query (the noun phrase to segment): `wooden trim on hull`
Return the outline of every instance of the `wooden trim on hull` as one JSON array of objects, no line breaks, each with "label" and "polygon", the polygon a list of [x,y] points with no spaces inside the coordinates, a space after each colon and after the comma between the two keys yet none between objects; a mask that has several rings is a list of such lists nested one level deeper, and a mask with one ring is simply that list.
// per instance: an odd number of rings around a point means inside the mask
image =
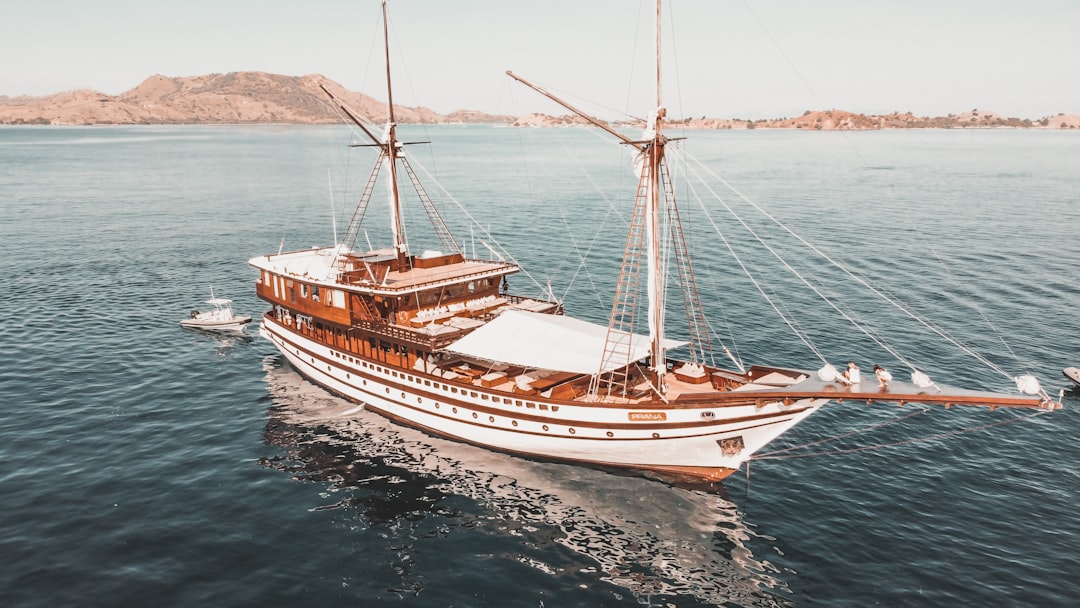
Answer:
[{"label": "wooden trim on hull", "polygon": [[[701,467],[629,464],[603,461],[595,461],[561,458],[546,454],[535,453],[496,447],[446,433],[435,428],[417,423],[407,418],[400,417],[366,403],[365,408],[403,426],[416,429],[433,436],[535,461],[561,463],[603,469],[613,469],[643,473],[657,473],[670,481],[690,480],[709,483],[721,481],[738,470],[725,467]],[[326,390],[352,401],[349,397],[331,389]],[[308,378],[317,384],[321,384]]]},{"label": "wooden trim on hull", "polygon": [[[443,394],[425,392],[422,387],[401,384],[356,368],[342,359],[325,357],[306,348],[307,341],[315,348],[337,354],[334,348],[296,333],[266,318],[260,332],[278,348],[296,371],[313,383],[396,422],[438,436],[526,458],[640,472],[651,471],[665,479],[682,478],[705,482],[717,481],[739,468],[745,459],[819,408],[825,402],[738,418],[706,420],[692,425],[645,421],[619,431],[613,421],[572,419],[554,413],[564,406],[548,401],[552,413],[546,416],[533,410],[483,408],[480,402],[460,401]],[[404,373],[401,369],[375,361],[368,362],[379,373]],[[694,408],[680,408],[686,417],[711,408],[700,403]],[[483,391],[480,386],[457,383],[457,387],[495,395],[495,391]],[[640,462],[643,453],[655,458],[655,462]],[[727,451],[731,440],[739,446],[734,452]],[[418,381],[427,380],[423,374],[410,373]],[[600,415],[606,415],[613,408],[598,408]],[[578,404],[576,408],[591,409],[594,404]],[[545,400],[535,400],[543,411]]]},{"label": "wooden trim on hull", "polygon": [[[306,356],[327,365],[356,375],[362,379],[371,380],[397,391],[450,406],[467,408],[476,413],[491,416],[508,417],[518,420],[573,427],[579,429],[596,429],[656,432],[689,429],[712,429],[704,433],[679,435],[682,437],[692,437],[744,431],[775,423],[785,422],[815,406],[806,406],[788,409],[782,412],[767,413],[716,420],[705,420],[690,422],[642,422],[634,423],[579,421],[569,422],[562,418],[519,412],[508,414],[506,410],[427,391],[389,379],[371,375],[359,368],[346,366],[342,361],[331,359],[310,351],[293,341],[279,334],[275,334],[293,349],[297,357],[301,351]],[[564,401],[556,401],[531,397],[527,399],[548,405],[614,409],[639,409],[630,404],[619,405],[590,403],[586,404]],[[356,385],[350,385],[355,390],[375,398],[390,399],[398,406],[429,415],[432,413],[390,396],[377,394]],[[562,437],[566,439],[649,440],[655,437],[626,437],[612,438],[581,436],[575,434]],[[442,381],[447,384],[452,384],[469,391],[502,397],[497,391],[486,391],[474,385]],[[461,420],[442,414],[436,415],[449,421],[464,422],[484,429],[487,425]],[[712,404],[698,403],[693,406],[684,406],[680,409],[712,409]],[[552,437],[551,433],[535,433],[516,429],[515,433]],[[741,424],[731,429],[716,430],[717,425]],[[306,378],[325,388],[325,384],[304,374]],[[644,407],[645,410],[654,411],[657,407]],[[423,376],[413,370],[410,375]],[[372,363],[391,368],[389,364]]]}]

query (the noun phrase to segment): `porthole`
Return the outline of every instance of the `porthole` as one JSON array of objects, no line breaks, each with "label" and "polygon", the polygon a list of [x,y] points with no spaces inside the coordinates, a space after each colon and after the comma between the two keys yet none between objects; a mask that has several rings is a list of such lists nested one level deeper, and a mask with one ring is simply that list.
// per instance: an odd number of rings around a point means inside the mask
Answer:
[{"label": "porthole", "polygon": [[658,439],[660,438],[660,434],[658,433],[653,433],[652,436],[653,439]]},{"label": "porthole", "polygon": [[388,394],[390,393],[390,389],[391,388],[387,387],[385,389],[386,394]]},{"label": "porthole", "polygon": [[435,409],[440,409],[440,405],[439,403],[435,403],[434,405]]},{"label": "porthole", "polygon": [[490,423],[494,423],[495,422],[495,418],[493,416],[489,416],[489,421]]},{"label": "porthole", "polygon": [[608,431],[607,430],[606,435],[608,438],[612,438],[614,434],[610,431]]},{"label": "porthole", "polygon": [[576,430],[572,427],[568,429],[568,430],[571,435],[576,434]]},{"label": "porthole", "polygon": [[542,427],[544,431],[548,431],[549,429],[548,425],[543,425],[543,427]]},{"label": "porthole", "polygon": [[452,411],[454,414],[458,413],[458,408],[454,407],[453,406]]},{"label": "porthole", "polygon": [[404,392],[401,393],[401,398],[404,399],[408,398],[407,397],[406,393]]},{"label": "porthole", "polygon": [[476,419],[478,418],[478,414],[475,412],[473,412],[472,415],[473,418]]},{"label": "porthole", "polygon": [[420,404],[423,402],[421,397],[417,397],[417,403]]},{"label": "porthole", "polygon": [[518,421],[514,420],[512,422],[512,426],[517,427],[518,425]]}]

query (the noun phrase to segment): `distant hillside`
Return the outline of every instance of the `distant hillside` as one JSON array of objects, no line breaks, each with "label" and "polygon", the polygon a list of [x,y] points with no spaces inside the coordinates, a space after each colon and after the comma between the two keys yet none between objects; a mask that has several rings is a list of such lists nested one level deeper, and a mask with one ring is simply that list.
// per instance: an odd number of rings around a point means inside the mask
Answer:
[{"label": "distant hillside", "polygon": [[937,117],[919,117],[909,112],[884,115],[864,115],[841,110],[807,111],[800,117],[772,119],[756,121],[744,120],[732,120],[725,123],[706,118],[685,120],[683,124],[690,128],[769,128],[823,130],[860,130],[926,128],[946,129],[957,128],[1080,128],[1080,115],[1059,114],[1053,117],[1045,117],[1035,120],[1024,118],[1004,117],[992,112],[974,109],[967,112]]},{"label": "distant hillside", "polygon": [[[360,93],[347,91],[344,87],[317,74],[297,77],[254,72],[233,73],[173,78],[156,75],[117,97],[88,90],[76,90],[43,97],[0,97],[0,124],[90,125],[97,124],[258,124],[262,123],[331,124],[343,122],[317,85],[321,83],[347,102],[351,108],[377,123],[386,121],[385,103]],[[709,118],[668,119],[668,124],[694,129],[755,129],[860,130],[906,128],[1028,128],[1080,129],[1080,115],[1061,114],[1035,119],[1005,117],[979,109],[940,117],[916,116],[909,112],[884,115],[863,115],[840,110],[808,111],[799,117],[761,120]],[[532,114],[518,118],[464,109],[442,116],[428,108],[395,106],[395,117],[399,123],[500,123],[523,127],[568,127],[588,124],[576,117]],[[630,121],[619,126],[642,126]]]},{"label": "distant hillside", "polygon": [[[93,124],[244,124],[261,123],[330,124],[343,122],[319,87],[320,83],[345,100],[352,109],[377,122],[384,122],[386,117],[385,103],[363,94],[348,91],[342,86],[319,75],[296,77],[253,72],[234,73],[172,78],[155,74],[133,89],[115,97],[88,90],[77,90],[44,97],[0,97],[0,124],[88,125]],[[427,108],[395,106],[395,118],[402,123],[460,123],[464,122],[509,123],[514,118],[466,110],[440,115]]]}]

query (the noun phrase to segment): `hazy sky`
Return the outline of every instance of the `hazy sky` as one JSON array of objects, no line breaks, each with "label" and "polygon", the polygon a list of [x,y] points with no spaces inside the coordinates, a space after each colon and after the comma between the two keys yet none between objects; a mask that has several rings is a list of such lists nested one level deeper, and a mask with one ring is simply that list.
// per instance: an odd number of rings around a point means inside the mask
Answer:
[{"label": "hazy sky", "polygon": [[[666,0],[664,97],[671,115],[758,118],[798,115],[809,109],[837,108],[867,113],[911,111],[918,115],[957,113],[975,108],[1025,118],[1080,111],[1080,0]],[[186,0],[180,3],[149,0],[4,0],[0,13],[0,95],[44,95],[82,87],[113,95],[129,90],[154,73],[172,77],[254,70],[291,75],[322,74],[350,88],[384,100],[378,0]],[[507,69],[574,97],[573,101],[605,116],[645,114],[655,104],[653,57],[653,7],[648,0],[393,0],[389,3],[396,103],[428,106],[443,114],[460,108],[512,114],[556,110],[540,97],[504,76]]]}]

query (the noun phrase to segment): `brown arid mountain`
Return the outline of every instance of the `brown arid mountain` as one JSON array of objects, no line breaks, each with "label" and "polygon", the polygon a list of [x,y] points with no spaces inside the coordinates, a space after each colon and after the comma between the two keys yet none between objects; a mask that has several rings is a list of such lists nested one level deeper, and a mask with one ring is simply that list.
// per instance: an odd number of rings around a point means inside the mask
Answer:
[{"label": "brown arid mountain", "polygon": [[[43,97],[0,97],[0,124],[88,125],[101,124],[331,124],[344,122],[319,88],[320,82],[347,103],[353,110],[380,124],[386,119],[385,102],[351,91],[319,75],[288,76],[254,72],[234,72],[177,78],[155,75],[122,95],[112,96],[88,90],[76,90]],[[710,118],[668,119],[667,124],[692,129],[755,129],[864,130],[910,128],[1023,128],[1080,129],[1080,115],[1061,114],[1034,119],[1005,117],[978,109],[942,117],[916,116],[910,112],[881,115],[864,115],[841,110],[809,111],[798,117],[759,120]],[[588,124],[578,117],[531,114],[519,118],[462,109],[443,116],[428,108],[395,106],[395,117],[400,124],[499,123],[522,127],[576,127]],[[625,127],[643,126],[630,121],[615,124]]]},{"label": "brown arid mountain", "polygon": [[[318,85],[323,84],[355,111],[377,122],[384,122],[386,117],[385,103],[363,94],[349,91],[337,83],[317,74],[298,77],[254,72],[234,73],[172,78],[159,75],[152,76],[138,86],[118,96],[111,96],[88,90],[77,90],[44,97],[0,97],[0,124],[90,125],[95,124],[333,124],[343,122]],[[443,116],[423,107],[395,106],[395,117],[399,123],[510,123],[514,117],[485,114],[479,111],[461,110]]]}]

